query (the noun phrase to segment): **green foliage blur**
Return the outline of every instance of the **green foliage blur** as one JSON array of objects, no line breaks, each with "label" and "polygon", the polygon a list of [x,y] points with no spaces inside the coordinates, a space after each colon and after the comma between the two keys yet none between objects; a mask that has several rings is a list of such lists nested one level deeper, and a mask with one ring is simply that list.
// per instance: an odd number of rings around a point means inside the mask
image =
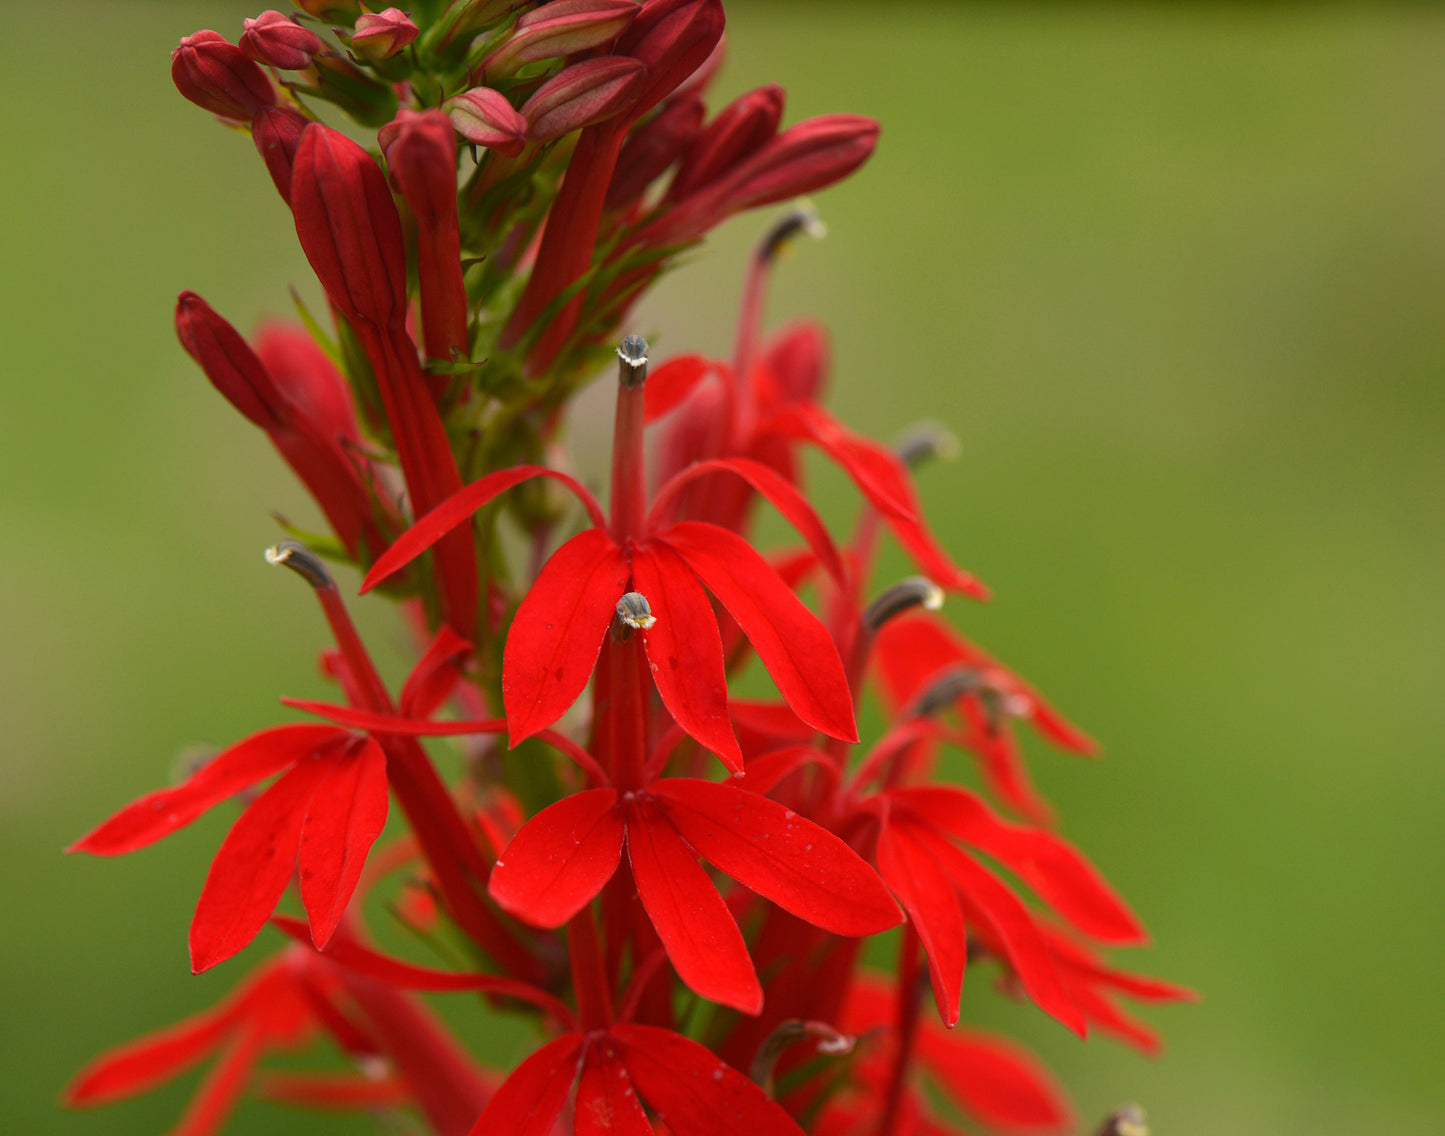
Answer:
[{"label": "green foliage blur", "polygon": [[[835,332],[834,408],[882,439],[923,417],[951,425],[963,454],[920,477],[935,532],[997,591],[991,606],[951,603],[951,618],[1106,744],[1100,764],[1032,749],[1033,768],[1064,826],[1145,917],[1158,946],[1117,961],[1200,989],[1204,1003],[1150,1014],[1169,1042],[1152,1062],[1101,1039],[1082,1045],[1040,1015],[996,998],[983,973],[965,988],[965,1014],[1025,1036],[1059,1072],[1078,1102],[1081,1132],[1125,1100],[1145,1104],[1156,1133],[1434,1136],[1445,1129],[1440,1053],[1445,703],[1445,10],[1423,6],[765,3],[730,4],[730,57],[720,97],[775,79],[789,90],[788,121],[835,110],[875,115],[884,127],[875,161],[817,202],[831,234],[782,266],[769,318],[817,315]],[[167,57],[180,35],[211,26],[234,40],[252,5],[63,1],[6,8],[7,172],[0,186],[0,339],[6,346],[0,419],[0,722],[0,885],[7,905],[0,957],[0,1109],[9,1132],[151,1136],[175,1123],[196,1079],[96,1113],[60,1113],[55,1099],[68,1076],[95,1053],[213,1002],[259,954],[190,978],[185,927],[225,819],[212,816],[154,848],[116,862],[61,857],[60,848],[127,800],[165,782],[185,746],[226,743],[283,718],[277,695],[318,696],[323,627],[304,588],[261,562],[278,511],[306,526],[318,519],[259,434],[224,405],[173,341],[175,293],[193,287],[241,327],[289,312],[288,285],[316,297],[286,214],[250,144],[174,94]],[[753,217],[735,222],[638,314],[658,353],[725,350]],[[367,1132],[367,1124],[244,1103],[231,1132]],[[855,503],[840,479],[819,468],[829,519],[846,525]],[[516,1056],[515,1033],[488,1041],[461,1017],[501,1063]],[[384,610],[363,619],[380,643],[398,639]],[[583,459],[601,462],[606,441],[578,436]]]}]

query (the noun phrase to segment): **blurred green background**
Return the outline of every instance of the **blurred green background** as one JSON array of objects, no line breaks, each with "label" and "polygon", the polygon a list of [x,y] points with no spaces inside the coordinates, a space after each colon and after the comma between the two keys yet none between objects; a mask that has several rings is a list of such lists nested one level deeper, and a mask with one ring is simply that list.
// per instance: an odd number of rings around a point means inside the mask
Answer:
[{"label": "blurred green background", "polygon": [[[1025,1035],[1063,1075],[1086,1126],[1126,1099],[1147,1105],[1156,1133],[1437,1134],[1445,1130],[1442,804],[1445,725],[1445,11],[1437,7],[764,3],[730,4],[731,55],[719,96],[777,79],[789,89],[788,121],[835,110],[873,114],[884,124],[877,158],[855,179],[818,199],[831,236],[784,263],[769,315],[816,314],[835,330],[834,408],[883,439],[920,417],[947,421],[962,440],[962,458],[920,478],[935,531],[997,591],[992,606],[951,604],[952,618],[1107,745],[1101,764],[1033,750],[1033,768],[1065,826],[1142,913],[1158,944],[1118,961],[1201,989],[1204,1003],[1152,1013],[1169,1046],[1154,1062],[1099,1039],[1086,1043],[971,986],[965,1010]],[[123,862],[62,858],[59,849],[117,806],[164,781],[184,745],[227,742],[278,720],[277,694],[314,695],[322,626],[302,587],[261,563],[276,508],[306,523],[315,518],[263,439],[215,396],[172,339],[174,294],[193,287],[242,327],[288,310],[287,285],[315,294],[287,217],[250,145],[174,94],[166,57],[181,34],[211,26],[234,39],[252,5],[154,2],[4,4],[8,51],[0,307],[6,353],[0,435],[0,712],[8,737],[0,775],[0,884],[8,906],[0,958],[0,1112],[10,1133],[156,1134],[178,1117],[195,1078],[135,1102],[81,1115],[55,1109],[68,1075],[96,1052],[212,1002],[247,963],[188,978],[184,929],[224,822],[218,816]],[[725,349],[753,218],[731,225],[638,316],[637,331],[660,331],[658,352]],[[365,1126],[244,1104],[233,1132],[364,1132]],[[849,517],[851,496],[823,472],[832,519]]]}]

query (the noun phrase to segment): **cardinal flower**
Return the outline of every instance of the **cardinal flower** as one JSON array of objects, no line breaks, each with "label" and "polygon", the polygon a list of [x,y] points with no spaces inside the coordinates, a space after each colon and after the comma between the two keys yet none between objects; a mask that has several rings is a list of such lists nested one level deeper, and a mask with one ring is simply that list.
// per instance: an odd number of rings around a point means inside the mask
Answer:
[{"label": "cardinal flower", "polygon": [[633,336],[623,342],[614,455],[612,515],[609,523],[594,496],[568,474],[538,466],[518,466],[490,474],[464,487],[419,520],[375,563],[362,588],[370,589],[449,534],[503,492],[535,476],[555,479],[577,494],[594,525],[557,548],[518,607],[506,643],[503,666],[504,703],[513,745],[553,723],[577,699],[591,676],[621,597],[634,592],[647,602],[634,619],[661,700],[680,728],[738,772],[744,761],[728,717],[722,642],[708,592],[712,593],[747,635],[785,700],[800,719],[829,736],[856,742],[850,691],[835,645],[823,626],[762,557],[738,534],[706,522],[665,520],[674,498],[691,481],[706,474],[726,473],[739,478],[772,502],[808,541],[818,559],[841,578],[840,558],[817,514],[796,489],[767,467],[744,458],[704,462],[682,472],[657,494],[650,511],[644,512],[642,457],[642,393],[647,361],[645,341]]}]

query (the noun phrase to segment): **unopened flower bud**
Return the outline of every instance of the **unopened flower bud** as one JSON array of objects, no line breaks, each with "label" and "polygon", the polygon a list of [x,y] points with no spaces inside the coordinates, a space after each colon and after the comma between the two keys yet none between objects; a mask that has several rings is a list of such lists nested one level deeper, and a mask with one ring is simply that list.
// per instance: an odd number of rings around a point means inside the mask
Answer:
[{"label": "unopened flower bud", "polygon": [[416,37],[419,31],[417,25],[401,10],[393,7],[376,14],[366,13],[357,18],[350,46],[354,52],[374,62],[392,57],[409,45]]},{"label": "unopened flower bud", "polygon": [[525,147],[528,128],[527,120],[500,92],[486,87],[477,87],[448,100],[443,106],[456,132],[470,143],[488,148],[508,157],[516,157]]},{"label": "unopened flower bud", "polygon": [[638,119],[678,88],[709,58],[721,39],[725,21],[721,0],[651,0],[616,45],[616,53],[631,56],[646,65],[647,82],[630,113]]},{"label": "unopened flower bud", "polygon": [[270,81],[258,65],[216,32],[206,30],[183,38],[172,54],[172,79],[180,93],[195,104],[222,117],[248,122],[261,107],[275,105],[276,93]]},{"label": "unopened flower bud", "polygon": [[743,95],[721,111],[704,130],[685,158],[668,191],[668,199],[679,200],[726,173],[776,135],[784,104],[784,91],[776,85],[768,85]]},{"label": "unopened flower bud", "polygon": [[262,107],[252,120],[252,138],[281,197],[289,206],[291,174],[296,152],[302,133],[308,124],[307,119],[292,107],[284,106]]},{"label": "unopened flower bud", "polygon": [[637,0],[554,0],[520,16],[510,38],[483,61],[473,73],[491,80],[510,74],[527,63],[568,56],[609,44],[625,31],[642,9]]},{"label": "unopened flower bud", "polygon": [[605,207],[609,212],[624,209],[643,196],[649,185],[664,173],[690,147],[701,131],[705,108],[702,98],[694,93],[669,99],[656,115],[630,132],[621,152],[608,190]]},{"label": "unopened flower bud", "polygon": [[360,12],[360,4],[355,0],[294,0],[296,7],[315,17],[336,22],[349,22]]},{"label": "unopened flower bud", "polygon": [[240,50],[248,57],[256,62],[285,70],[301,70],[309,66],[314,56],[326,48],[324,43],[315,33],[278,11],[268,10],[253,18],[243,20],[244,31],[239,43]]},{"label": "unopened flower bud", "polygon": [[587,126],[616,117],[632,106],[647,77],[646,67],[637,60],[623,56],[607,56],[585,61],[567,68],[542,85],[520,109],[527,121],[530,140],[540,142],[549,141]]},{"label": "unopened flower bud", "polygon": [[385,327],[403,320],[406,309],[406,257],[399,217],[384,175],[369,154],[355,143],[328,127],[313,122],[304,129],[295,157],[291,185],[291,202],[302,249],[332,301],[348,319]]}]

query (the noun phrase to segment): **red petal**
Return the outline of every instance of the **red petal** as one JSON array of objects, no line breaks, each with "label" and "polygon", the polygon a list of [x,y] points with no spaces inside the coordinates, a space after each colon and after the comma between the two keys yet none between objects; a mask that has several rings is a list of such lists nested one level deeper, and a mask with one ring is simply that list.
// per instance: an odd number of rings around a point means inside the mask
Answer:
[{"label": "red petal", "polygon": [[699,477],[718,472],[731,472],[741,477],[772,504],[794,527],[805,540],[823,566],[843,590],[849,586],[842,561],[831,537],[814,509],[795,487],[773,470],[759,462],[742,458],[697,461],[671,479],[657,494],[649,515],[649,526],[660,524],[677,492]]},{"label": "red petal", "polygon": [[294,724],[263,730],[222,751],[181,785],[147,794],[124,808],[66,849],[101,855],[117,855],[145,847],[184,826],[221,801],[292,764],[329,743],[348,735],[335,727],[312,724]]},{"label": "red petal", "polygon": [[203,1012],[113,1049],[88,1064],[65,1090],[64,1099],[69,1106],[102,1104],[136,1095],[178,1075],[205,1058],[235,1024],[235,1015],[229,1006],[224,1005]]},{"label": "red petal", "polygon": [[779,1105],[768,1098],[757,1084],[725,1063],[699,1043],[672,1032],[651,1026],[632,1024],[613,1027],[612,1034],[622,1046],[622,1059],[640,1095],[677,1136],[802,1136],[802,1131]]},{"label": "red petal", "polygon": [[578,1059],[584,1041],[578,1034],[569,1034],[552,1041],[523,1061],[493,1096],[471,1130],[470,1136],[549,1136],[577,1077]]},{"label": "red petal", "polygon": [[[343,969],[381,982],[400,990],[445,991],[475,990],[532,1003],[568,1025],[574,1020],[571,1010],[555,997],[526,982],[486,974],[453,972],[418,966],[380,954],[349,938],[334,938],[324,951],[325,957]],[[305,922],[278,915],[272,921],[278,928],[297,942],[309,943],[311,937]]]},{"label": "red petal", "polygon": [[727,365],[697,354],[686,354],[671,358],[649,374],[644,389],[645,422],[650,423],[665,415],[682,403],[700,380],[710,373],[727,374]]},{"label": "red petal", "polygon": [[644,1112],[630,1079],[609,1038],[594,1039],[585,1056],[577,1090],[573,1136],[654,1136],[654,1131]]},{"label": "red petal", "polygon": [[906,911],[927,954],[934,995],[940,1015],[945,1025],[951,1028],[959,1022],[961,990],[967,959],[966,928],[953,883],[935,858],[907,834],[906,828],[884,823],[878,839],[876,857],[879,872]]},{"label": "red petal", "polygon": [[936,827],[985,852],[1018,874],[1039,896],[1079,930],[1099,940],[1113,944],[1137,944],[1148,940],[1143,926],[1093,866],[1075,848],[1053,834],[1002,820],[977,796],[961,788],[949,786],[926,786],[898,790],[891,795],[895,802],[907,806]]},{"label": "red petal", "polygon": [[745,941],[731,913],[693,852],[647,798],[637,798],[628,814],[627,848],[639,897],[681,980],[703,997],[756,1016],[762,1009],[763,995]]},{"label": "red petal", "polygon": [[606,528],[606,520],[594,496],[576,480],[559,471],[532,465],[522,465],[494,472],[468,484],[441,502],[409,528],[376,562],[366,576],[361,589],[363,594],[412,561],[500,494],[533,477],[544,476],[558,481],[574,491],[587,509],[594,526],[599,529]]},{"label": "red petal", "polygon": [[664,543],[646,542],[632,551],[633,588],[647,598],[656,623],[641,633],[654,681],[665,706],[684,731],[719,756],[732,772],[742,772],[743,757],[728,716],[726,679],[722,645],[715,614],[706,593],[683,560]]},{"label": "red petal", "polygon": [[362,1110],[373,1111],[404,1106],[413,1100],[410,1088],[402,1078],[392,1076],[377,1080],[357,1074],[288,1073],[268,1073],[263,1075],[258,1091],[259,1096],[267,1100],[329,1110]]},{"label": "red petal", "polygon": [[371,847],[386,825],[389,802],[385,755],[373,738],[361,739],[332,762],[330,771],[311,796],[300,833],[297,860],[301,897],[309,919],[314,944],[322,950],[330,940],[352,897]]},{"label": "red petal", "polygon": [[698,853],[726,874],[813,925],[841,935],[862,936],[884,931],[900,922],[900,911],[876,873],[842,839],[777,803],[734,786],[693,779],[676,778],[659,781],[649,789],[659,808]]},{"label": "red petal", "polygon": [[1072,1123],[1071,1111],[1063,1093],[1045,1067],[1034,1056],[1016,1044],[980,1031],[961,1030],[947,1036],[929,1028],[918,1031],[919,1056],[925,1065],[964,1110],[990,1126],[1013,1132],[1050,1132],[1068,1129]]},{"label": "red petal", "polygon": [[743,629],[782,695],[800,718],[831,736],[856,743],[857,735],[848,683],[836,648],[825,628],[742,537],[714,525],[684,521],[659,534],[687,562]]},{"label": "red petal", "polygon": [[522,828],[493,867],[488,891],[500,906],[517,917],[540,927],[556,927],[565,923],[594,898],[618,868],[625,830],[614,789],[595,789],[574,794],[542,810]]},{"label": "red petal", "polygon": [[941,550],[922,521],[918,499],[906,468],[894,452],[842,426],[815,404],[795,400],[776,409],[759,430],[775,429],[789,436],[812,440],[840,465],[881,514],[895,536],[923,572],[941,586],[986,600],[989,590],[973,576],[959,569]]},{"label": "red petal", "polygon": [[219,1131],[243,1092],[252,1070],[264,1047],[264,1040],[259,1030],[252,1029],[242,1033],[225,1048],[219,1062],[205,1077],[180,1122],[166,1136],[211,1136]]},{"label": "red petal", "polygon": [[424,718],[429,717],[450,695],[461,676],[461,667],[472,645],[444,624],[408,677],[399,699],[398,707],[402,716]]},{"label": "red petal", "polygon": [[[926,824],[908,824],[908,831],[943,864],[957,884],[966,915],[992,931],[1007,959],[1036,1005],[1082,1037],[1087,1035],[1087,1020],[1068,994],[1056,967],[1047,941],[1023,902],[1004,884]],[[902,818],[894,817],[894,823],[903,823]]]},{"label": "red petal", "polygon": [[478,733],[501,733],[507,729],[506,719],[434,721],[375,713],[333,703],[283,697],[282,704],[354,729],[362,729],[375,734],[389,734],[401,736],[448,736]]},{"label": "red petal", "polygon": [[301,762],[252,803],[232,827],[213,860],[190,928],[190,954],[193,973],[200,973],[241,951],[266,923],[289,882],[296,863],[297,846],[308,800],[331,766],[328,760],[312,758]]},{"label": "red petal", "polygon": [[590,529],[562,544],[547,562],[519,606],[508,634],[503,661],[503,695],[512,746],[551,724],[575,702],[590,678],[618,600],[626,592],[630,571],[622,551],[603,529]]},{"label": "red petal", "polygon": [[748,761],[745,776],[735,779],[734,784],[738,787],[764,797],[784,778],[796,771],[809,765],[817,767],[832,782],[836,782],[836,770],[831,760],[820,750],[807,746],[789,746],[760,755]]}]

